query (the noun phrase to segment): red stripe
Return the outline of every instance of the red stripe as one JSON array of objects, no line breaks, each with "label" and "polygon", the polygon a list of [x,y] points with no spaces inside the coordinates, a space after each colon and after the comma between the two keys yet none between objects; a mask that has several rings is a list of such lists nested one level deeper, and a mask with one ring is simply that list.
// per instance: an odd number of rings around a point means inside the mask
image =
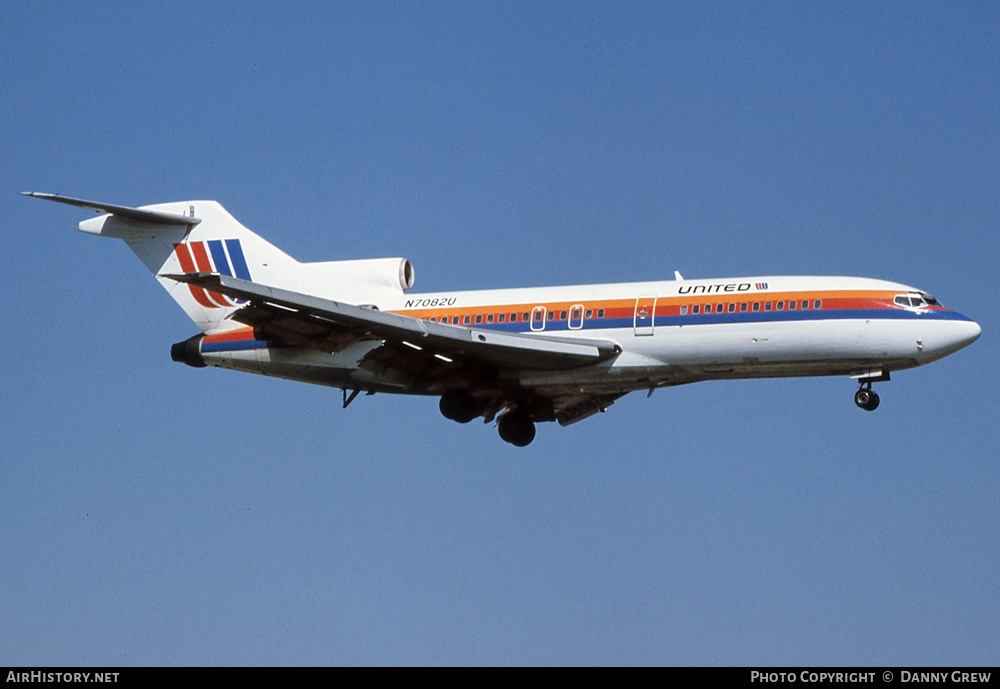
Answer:
[{"label": "red stripe", "polygon": [[191,273],[195,272],[195,267],[193,262],[187,245],[183,244],[175,244],[174,246],[176,255],[178,259],[183,272],[186,273]]},{"label": "red stripe", "polygon": [[230,305],[226,298],[222,295],[216,292],[208,291],[208,296],[212,299],[220,306],[225,307],[229,307]]},{"label": "red stripe", "polygon": [[[197,272],[188,245],[179,243],[174,245],[175,252],[183,272],[187,274]],[[209,298],[204,289],[189,284],[189,289],[193,298],[203,307],[214,308],[217,306]]]},{"label": "red stripe", "polygon": [[193,285],[189,285],[189,288],[194,299],[201,305],[208,308],[215,308],[218,306],[210,300],[206,292],[203,288],[197,287]]},{"label": "red stripe", "polygon": [[[213,272],[213,268],[206,251],[204,242],[195,242],[190,244],[199,272]],[[231,306],[224,296],[212,291],[207,291],[208,297],[218,305],[224,307]]]},{"label": "red stripe", "polygon": [[209,259],[203,242],[193,242],[190,246],[196,262],[199,271],[204,272],[212,272],[213,270],[212,265]]},{"label": "red stripe", "polygon": [[[212,268],[207,256],[203,243],[197,242],[190,245],[184,244],[174,244],[175,253],[184,273],[193,273],[198,271],[211,272]],[[223,296],[212,292],[207,292],[202,288],[189,285],[189,289],[196,302],[205,308],[214,308],[220,305],[228,307],[228,303]],[[192,249],[197,263],[197,270],[192,257]]]}]

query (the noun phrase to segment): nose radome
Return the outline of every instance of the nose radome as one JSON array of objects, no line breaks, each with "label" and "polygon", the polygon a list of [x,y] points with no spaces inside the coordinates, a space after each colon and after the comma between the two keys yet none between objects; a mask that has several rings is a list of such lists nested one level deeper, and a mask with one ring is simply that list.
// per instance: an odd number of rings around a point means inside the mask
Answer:
[{"label": "nose radome", "polygon": [[936,360],[954,353],[974,342],[981,335],[981,329],[978,323],[955,313],[956,319],[938,323],[942,327],[937,332],[937,336],[929,339],[927,342],[919,341],[918,346],[928,361]]},{"label": "nose radome", "polygon": [[962,347],[969,345],[978,339],[981,333],[981,327],[977,322],[969,320],[966,324],[966,332],[961,342]]},{"label": "nose radome", "polygon": [[977,340],[981,333],[981,327],[977,322],[970,320],[960,320],[951,323],[949,329],[949,345],[948,349],[953,352],[965,347]]}]

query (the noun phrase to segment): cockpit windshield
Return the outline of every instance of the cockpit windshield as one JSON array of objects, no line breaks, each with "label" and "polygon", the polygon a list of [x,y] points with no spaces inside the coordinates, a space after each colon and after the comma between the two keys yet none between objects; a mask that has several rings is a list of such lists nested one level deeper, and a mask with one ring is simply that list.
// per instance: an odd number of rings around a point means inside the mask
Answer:
[{"label": "cockpit windshield", "polygon": [[932,295],[922,292],[911,292],[904,294],[894,296],[894,304],[901,307],[908,308],[925,308],[929,306],[941,307],[941,304]]}]

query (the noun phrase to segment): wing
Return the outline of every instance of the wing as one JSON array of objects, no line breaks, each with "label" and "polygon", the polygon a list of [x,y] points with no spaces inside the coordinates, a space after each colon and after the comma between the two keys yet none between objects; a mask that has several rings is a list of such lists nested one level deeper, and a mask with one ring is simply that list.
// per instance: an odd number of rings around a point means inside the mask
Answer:
[{"label": "wing", "polygon": [[531,334],[513,334],[433,322],[322,298],[213,273],[165,275],[165,277],[204,288],[246,302],[231,318],[254,328],[255,337],[264,341],[314,348],[331,354],[359,341],[375,341],[381,343],[365,355],[358,365],[402,384],[409,392],[439,394],[445,390],[466,389],[482,403],[483,415],[489,420],[502,410],[516,404],[526,404],[525,395],[530,395],[536,416],[557,419],[566,425],[609,406],[621,393],[592,396],[539,389],[523,390],[517,382],[517,372],[554,372],[595,365],[618,356],[621,346],[608,340],[564,338]]}]

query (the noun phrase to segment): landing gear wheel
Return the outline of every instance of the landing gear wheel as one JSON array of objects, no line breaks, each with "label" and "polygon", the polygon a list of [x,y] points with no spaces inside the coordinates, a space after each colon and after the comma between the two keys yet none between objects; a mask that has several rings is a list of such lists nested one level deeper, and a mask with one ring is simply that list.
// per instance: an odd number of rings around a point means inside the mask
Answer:
[{"label": "landing gear wheel", "polygon": [[878,407],[880,401],[878,395],[872,390],[868,388],[861,388],[855,393],[854,400],[857,406],[867,411],[873,411]]},{"label": "landing gear wheel", "polygon": [[469,422],[479,415],[479,407],[474,399],[469,393],[462,390],[454,390],[446,392],[442,396],[439,405],[440,412],[447,418],[464,424]]},{"label": "landing gear wheel", "polygon": [[519,447],[524,447],[531,443],[534,438],[536,433],[534,424],[528,417],[516,414],[507,414],[500,418],[498,425],[498,431],[501,438],[505,441]]}]

